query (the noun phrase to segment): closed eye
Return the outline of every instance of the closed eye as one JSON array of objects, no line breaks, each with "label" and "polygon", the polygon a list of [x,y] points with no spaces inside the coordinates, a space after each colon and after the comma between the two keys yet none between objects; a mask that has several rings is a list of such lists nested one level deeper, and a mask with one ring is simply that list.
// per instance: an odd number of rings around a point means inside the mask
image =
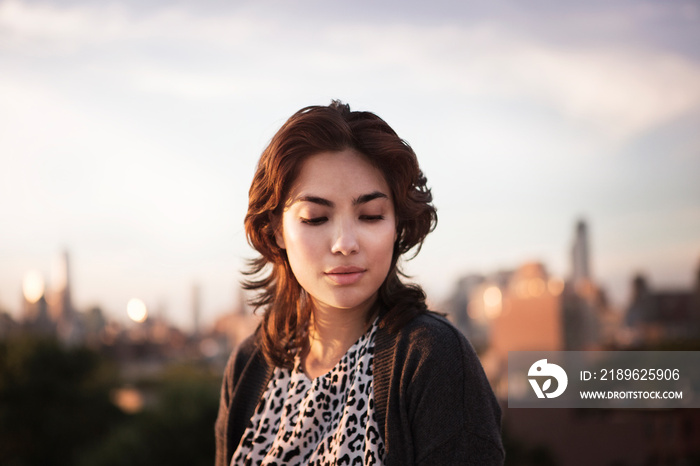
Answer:
[{"label": "closed eye", "polygon": [[303,218],[303,217],[300,219],[302,223],[310,225],[320,225],[328,220],[327,217],[304,218]]},{"label": "closed eye", "polygon": [[385,216],[381,215],[363,215],[359,217],[361,220],[372,221],[376,221],[383,220]]}]

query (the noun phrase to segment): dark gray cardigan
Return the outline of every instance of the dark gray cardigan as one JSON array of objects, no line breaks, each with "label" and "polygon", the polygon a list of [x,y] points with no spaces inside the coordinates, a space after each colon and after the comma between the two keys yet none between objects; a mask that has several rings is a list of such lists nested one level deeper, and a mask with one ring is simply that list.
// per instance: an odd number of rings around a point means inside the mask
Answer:
[{"label": "dark gray cardigan", "polygon": [[[394,335],[379,327],[376,335],[374,362],[374,381],[375,413],[385,444],[387,465],[500,465],[505,461],[500,432],[501,410],[487,380],[476,354],[466,338],[445,319],[433,313],[419,315]],[[273,368],[266,363],[254,335],[242,343],[229,360],[223,379],[218,417],[216,423],[216,466],[229,466],[233,454],[252,414],[273,373]]]}]

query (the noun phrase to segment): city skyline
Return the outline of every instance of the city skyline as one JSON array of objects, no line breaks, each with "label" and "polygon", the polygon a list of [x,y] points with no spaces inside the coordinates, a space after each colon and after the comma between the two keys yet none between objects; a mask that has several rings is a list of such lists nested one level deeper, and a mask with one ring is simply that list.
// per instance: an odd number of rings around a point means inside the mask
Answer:
[{"label": "city skyline", "polygon": [[[94,302],[87,306],[76,306],[70,298],[73,285],[70,279],[69,265],[70,261],[69,251],[63,250],[54,257],[50,279],[36,269],[30,270],[23,276],[20,312],[11,313],[20,322],[28,318],[33,321],[37,317],[27,313],[26,305],[30,305],[29,312],[35,312],[33,305],[40,299],[49,301],[50,305],[48,311],[54,320],[67,312],[69,313],[82,312],[85,316],[88,310],[99,308],[101,312],[105,312],[108,319],[122,324],[129,323],[141,324],[147,319],[155,319],[166,322],[173,322],[180,328],[196,335],[202,327],[201,322],[201,285],[197,282],[192,282],[189,298],[190,304],[189,314],[173,320],[163,303],[147,303],[137,296],[132,297],[124,304],[123,309],[105,308],[101,302]],[[569,282],[574,289],[596,282],[589,272],[591,259],[588,255],[589,241],[587,233],[588,227],[584,220],[579,219],[572,230],[572,244],[568,275],[551,275],[557,287]],[[450,284],[453,294],[463,279],[476,276],[508,276],[525,267],[541,267],[546,270],[547,264],[537,261],[513,264],[507,269],[473,271],[455,278]],[[204,327],[209,328],[223,316],[243,312],[250,310],[245,302],[246,292],[241,288],[236,288],[237,293],[232,301],[225,307],[211,313]],[[624,319],[629,306],[633,304],[636,283],[641,277],[645,279],[648,274],[630,275],[631,299],[618,303],[611,303],[613,309],[619,313],[618,319]],[[432,305],[433,310],[453,314],[449,296]],[[669,288],[660,287],[668,291],[686,291],[697,285],[697,273],[689,278],[690,286],[680,286]],[[608,291],[604,283],[597,283],[602,293],[607,296]],[[466,318],[465,316],[453,315],[458,320]],[[561,292],[560,288],[555,295]]]},{"label": "city skyline", "polygon": [[385,2],[355,2],[352,6],[312,2],[199,3],[0,0],[0,301],[0,308],[19,313],[23,275],[36,268],[50,282],[53,259],[66,249],[71,253],[72,298],[78,310],[98,305],[125,318],[127,300],[138,296],[179,325],[190,325],[191,286],[198,282],[202,326],[237,302],[237,284],[245,259],[255,256],[246,243],[242,225],[250,181],[260,152],[283,121],[299,108],[339,98],[358,110],[371,110],[386,120],[415,150],[433,192],[439,216],[438,227],[406,271],[425,287],[431,302],[440,303],[460,276],[512,268],[533,260],[544,263],[553,275],[568,278],[574,222],[583,217],[588,223],[590,273],[619,307],[627,302],[633,275],[643,271],[655,287],[690,287],[700,260],[700,10],[696,2],[518,2],[408,3],[399,10]]}]

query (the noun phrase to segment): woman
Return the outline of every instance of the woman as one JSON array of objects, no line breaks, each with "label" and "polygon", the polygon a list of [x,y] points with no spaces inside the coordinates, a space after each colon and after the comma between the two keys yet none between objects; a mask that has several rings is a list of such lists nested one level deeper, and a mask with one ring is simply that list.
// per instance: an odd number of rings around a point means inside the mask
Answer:
[{"label": "woman", "polygon": [[246,287],[259,292],[254,304],[264,310],[263,319],[255,334],[240,345],[229,361],[223,380],[219,413],[216,424],[217,466],[244,464],[293,464],[478,465],[502,464],[504,456],[500,435],[500,409],[471,345],[446,319],[427,311],[422,288],[401,282],[398,258],[414,248],[417,254],[426,235],[435,227],[437,218],[430,191],[412,150],[380,117],[368,112],[352,112],[348,106],[335,101],[329,106],[306,107],[291,117],[275,135],[261,157],[249,193],[249,206],[244,225],[250,243],[261,255],[252,262]]}]

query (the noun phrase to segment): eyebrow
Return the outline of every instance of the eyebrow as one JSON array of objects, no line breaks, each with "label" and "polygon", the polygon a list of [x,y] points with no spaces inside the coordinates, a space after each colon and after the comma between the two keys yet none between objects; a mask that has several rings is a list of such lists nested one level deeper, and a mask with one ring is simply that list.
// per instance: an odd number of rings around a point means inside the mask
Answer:
[{"label": "eyebrow", "polygon": [[[361,195],[353,200],[352,202],[354,206],[365,204],[376,199],[388,199],[387,195],[379,191],[375,191],[371,193]],[[309,195],[310,196],[301,196],[293,200],[293,202],[289,205],[299,202],[308,202],[329,207],[333,207],[334,203],[331,201],[322,197]]]}]

